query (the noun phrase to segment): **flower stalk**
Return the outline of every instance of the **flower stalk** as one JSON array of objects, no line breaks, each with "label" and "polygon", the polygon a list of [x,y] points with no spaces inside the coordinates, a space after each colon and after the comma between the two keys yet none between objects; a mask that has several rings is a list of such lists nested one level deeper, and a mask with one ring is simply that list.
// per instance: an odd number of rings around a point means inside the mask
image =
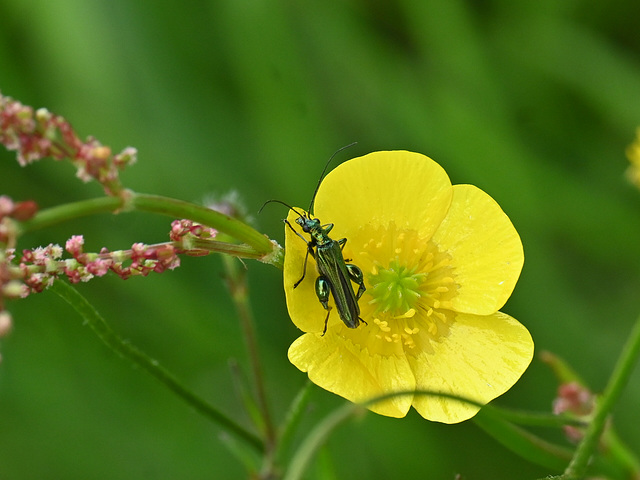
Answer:
[{"label": "flower stalk", "polygon": [[81,316],[86,323],[104,344],[109,348],[144,369],[162,383],[170,390],[207,418],[221,427],[224,431],[249,445],[259,452],[265,451],[262,440],[188,389],[155,360],[149,357],[132,345],[129,341],[125,341],[114,332],[104,319],[90,303],[74,288],[65,282],[60,281],[54,283],[50,290],[71,305]]},{"label": "flower stalk", "polygon": [[[564,480],[583,479],[590,461],[596,451],[606,425],[610,412],[620,396],[640,355],[640,316],[635,324],[615,366],[608,383],[602,395],[596,403],[592,421],[587,428],[583,439],[580,443],[570,463],[561,478]],[[638,475],[638,470],[634,473]]]},{"label": "flower stalk", "polygon": [[258,405],[260,410],[265,443],[266,461],[266,469],[270,471],[276,439],[275,430],[267,399],[266,389],[264,383],[264,374],[260,359],[252,311],[249,303],[248,288],[245,272],[239,267],[239,263],[232,257],[226,255],[222,257],[225,269],[226,282],[236,309],[243,333],[253,377]]},{"label": "flower stalk", "polygon": [[238,250],[249,258],[254,258],[265,261],[282,256],[273,254],[279,248],[263,234],[241,221],[206,207],[183,201],[161,196],[129,192],[126,201],[119,197],[107,197],[85,200],[54,207],[40,211],[32,218],[19,224],[19,233],[25,233],[49,227],[56,224],[86,216],[109,212],[114,213],[121,211],[140,211],[154,213],[176,218],[188,218],[194,221],[216,229],[244,243],[250,248]]}]

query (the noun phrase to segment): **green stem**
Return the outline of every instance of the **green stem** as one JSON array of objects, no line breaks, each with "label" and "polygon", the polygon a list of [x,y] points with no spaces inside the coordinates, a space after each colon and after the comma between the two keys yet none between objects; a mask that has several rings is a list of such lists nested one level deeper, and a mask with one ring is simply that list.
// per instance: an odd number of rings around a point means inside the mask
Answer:
[{"label": "green stem", "polygon": [[589,423],[585,420],[573,417],[566,414],[559,414],[530,412],[510,409],[489,404],[483,407],[482,411],[490,412],[492,416],[499,417],[508,422],[519,425],[547,427],[552,428],[560,428],[566,426],[584,427]]},{"label": "green stem", "polygon": [[20,228],[21,233],[26,233],[37,230],[46,228],[63,222],[90,215],[114,212],[123,207],[123,200],[118,197],[100,197],[91,199],[60,205],[39,211],[34,217],[21,223]]},{"label": "green stem", "polygon": [[605,390],[596,405],[592,420],[569,465],[564,473],[563,478],[570,479],[584,478],[589,462],[597,447],[602,433],[605,427],[608,416],[626,384],[640,354],[640,316],[636,322],[613,371]]},{"label": "green stem", "polygon": [[257,436],[248,431],[189,390],[183,385],[169,372],[155,361],[117,335],[89,302],[74,288],[66,282],[59,280],[52,285],[51,290],[71,305],[81,316],[106,346],[133,362],[148,372],[200,413],[224,429],[228,433],[245,442],[260,452],[264,450],[262,442]]},{"label": "green stem", "polygon": [[131,206],[136,210],[156,213],[176,218],[187,218],[216,229],[234,238],[251,246],[257,251],[266,255],[274,250],[272,242],[264,235],[241,221],[206,207],[175,199],[153,195],[141,194],[134,194],[131,200]]},{"label": "green stem", "polygon": [[293,436],[306,410],[314,385],[311,381],[307,380],[302,388],[297,394],[288,410],[287,415],[280,429],[280,433],[277,448],[276,458],[283,459],[285,454],[289,448]]},{"label": "green stem", "polygon": [[31,219],[20,224],[21,234],[48,227],[55,224],[89,215],[111,212],[136,210],[159,214],[175,218],[187,218],[202,224],[216,229],[250,246],[262,257],[274,253],[274,245],[267,237],[250,226],[234,218],[202,206],[183,201],[161,196],[128,192],[125,200],[119,197],[104,197],[71,203],[50,208],[39,212]]},{"label": "green stem", "polygon": [[[396,397],[406,395],[423,395],[456,400],[483,408],[474,419],[475,423],[505,446],[525,458],[535,463],[557,470],[563,469],[572,455],[570,450],[550,443],[512,424],[501,417],[501,410],[484,406],[475,401],[451,394],[421,390],[415,391],[409,390],[404,392],[392,392],[368,400],[359,405],[349,403],[332,412],[314,427],[304,439],[294,454],[287,470],[284,480],[296,480],[302,477],[314,454],[326,440],[333,430],[359,412],[364,412],[363,407]],[[541,422],[541,415],[534,415],[531,423],[550,425],[548,418]],[[522,414],[517,416],[522,419]]]},{"label": "green stem", "polygon": [[249,302],[248,289],[245,272],[239,269],[240,262],[231,256],[223,255],[222,257],[226,272],[227,282],[242,328],[254,381],[257,399],[264,427],[265,443],[265,463],[262,474],[267,478],[273,470],[274,453],[276,440],[275,430],[268,404],[263,373],[256,336],[253,316]]},{"label": "green stem", "polygon": [[[252,247],[246,244],[228,243],[228,242],[198,238],[193,238],[189,240],[189,249],[202,250],[208,253],[222,253],[234,257],[260,260],[264,255],[257,251]],[[182,245],[177,242],[176,246],[181,247]]]},{"label": "green stem", "polygon": [[348,420],[356,414],[363,411],[363,407],[355,404],[347,403],[330,414],[313,428],[300,445],[287,470],[283,480],[298,480],[302,478],[307,467],[319,447],[324,444],[332,432],[339,426]]},{"label": "green stem", "polygon": [[603,455],[613,463],[614,463],[622,468],[627,473],[625,478],[639,480],[640,478],[640,463],[634,454],[627,445],[622,442],[612,427],[605,430],[603,437],[603,442],[606,446],[606,450]]},{"label": "green stem", "polygon": [[503,418],[495,411],[482,409],[473,419],[476,425],[506,448],[528,461],[556,471],[561,471],[567,464],[573,452],[566,448],[551,443],[511,423]]}]

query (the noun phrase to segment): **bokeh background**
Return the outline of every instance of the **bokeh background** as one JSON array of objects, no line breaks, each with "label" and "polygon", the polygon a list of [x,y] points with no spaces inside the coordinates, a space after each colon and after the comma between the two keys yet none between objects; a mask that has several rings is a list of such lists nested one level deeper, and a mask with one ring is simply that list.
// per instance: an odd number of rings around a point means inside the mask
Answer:
[{"label": "bokeh background", "polygon": [[[473,183],[491,194],[510,216],[523,238],[526,260],[520,282],[504,310],[529,327],[539,352],[547,349],[567,359],[593,388],[601,391],[640,308],[640,193],[624,180],[625,150],[640,123],[640,2],[581,0],[531,2],[439,0],[363,1],[214,0],[145,2],[138,0],[3,0],[0,4],[0,90],[7,95],[66,116],[83,136],[92,134],[117,151],[131,144],[139,149],[139,163],[123,174],[124,183],[134,190],[196,201],[236,189],[253,215],[271,197],[306,207],[326,160],[337,149],[356,140],[358,145],[339,155],[341,160],[382,149],[407,149],[427,154],[445,166],[454,183]],[[87,479],[244,478],[243,468],[220,441],[220,431],[148,376],[105,348],[66,304],[49,292],[9,304],[15,320],[13,333],[1,342],[0,387],[0,479],[9,480],[44,478]],[[229,361],[247,364],[240,328],[224,286],[220,258],[186,258],[179,270],[142,279],[103,278],[78,287],[123,336],[153,356],[199,393],[242,422],[248,423],[232,388]],[[429,423],[412,412],[404,421],[369,415],[340,429],[329,440],[309,478],[405,478],[528,479],[553,473],[522,461],[483,434],[472,422],[451,426]],[[254,262],[246,262],[270,402],[279,421],[306,377],[286,361],[286,349],[299,333],[287,317],[279,270]],[[72,234],[84,233],[88,250],[127,248],[135,242],[166,242],[170,219],[133,213],[84,219],[24,237],[20,248],[63,242]],[[42,207],[102,195],[99,185],[80,183],[69,164],[46,161],[20,169],[12,153],[0,153],[0,192],[18,199],[36,199]],[[536,359],[521,381],[496,403],[547,412],[555,393],[556,382],[546,367]],[[640,373],[636,370],[614,414],[621,436],[640,454]],[[302,431],[341,403],[340,398],[316,389]],[[256,217],[260,230],[282,242],[284,209],[275,205]]]}]

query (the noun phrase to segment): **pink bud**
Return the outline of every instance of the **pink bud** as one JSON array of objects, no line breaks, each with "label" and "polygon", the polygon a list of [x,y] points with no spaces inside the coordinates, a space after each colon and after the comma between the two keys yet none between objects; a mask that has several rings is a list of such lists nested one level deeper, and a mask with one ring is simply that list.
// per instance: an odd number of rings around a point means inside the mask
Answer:
[{"label": "pink bud", "polygon": [[6,311],[0,311],[0,338],[6,336],[10,331],[12,327],[12,318],[10,313]]}]

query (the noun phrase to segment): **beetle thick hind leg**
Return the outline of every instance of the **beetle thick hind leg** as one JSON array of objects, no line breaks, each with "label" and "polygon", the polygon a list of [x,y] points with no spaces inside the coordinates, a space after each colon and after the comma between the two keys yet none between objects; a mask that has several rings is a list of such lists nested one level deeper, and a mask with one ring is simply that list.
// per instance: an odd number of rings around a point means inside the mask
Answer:
[{"label": "beetle thick hind leg", "polygon": [[325,276],[319,276],[316,280],[315,286],[316,294],[323,308],[327,310],[327,314],[325,319],[323,332],[321,336],[324,336],[327,330],[329,316],[332,308],[328,304],[329,295],[330,291],[330,284]]},{"label": "beetle thick hind leg", "polygon": [[346,264],[347,271],[351,280],[359,286],[358,291],[355,298],[359,299],[363,295],[366,290],[366,287],[364,283],[364,279],[363,274],[360,268],[355,265],[351,264]]},{"label": "beetle thick hind leg", "polygon": [[323,337],[326,333],[328,325],[328,321],[331,310],[331,306],[326,309],[328,310],[327,313],[324,324],[324,327],[322,335]]}]

